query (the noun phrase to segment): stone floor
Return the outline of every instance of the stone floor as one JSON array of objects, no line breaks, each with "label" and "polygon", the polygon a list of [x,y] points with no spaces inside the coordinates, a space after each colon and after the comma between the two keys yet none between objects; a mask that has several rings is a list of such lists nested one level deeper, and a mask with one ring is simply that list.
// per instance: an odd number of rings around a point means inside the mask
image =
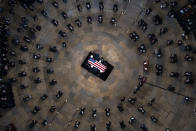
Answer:
[{"label": "stone floor", "polygon": [[[124,119],[126,126],[125,131],[140,131],[139,125],[144,122],[150,131],[164,131],[167,127],[174,131],[196,131],[195,117],[193,110],[196,105],[195,102],[196,95],[195,84],[188,86],[184,84],[183,72],[187,71],[191,71],[196,75],[195,62],[187,63],[183,60],[186,53],[175,44],[171,46],[166,46],[166,40],[172,39],[176,42],[181,39],[180,34],[183,33],[176,20],[166,16],[168,9],[162,10],[159,5],[150,0],[104,0],[104,11],[100,12],[98,6],[99,0],[91,0],[92,8],[89,12],[85,7],[85,3],[90,0],[75,1],[68,0],[66,4],[61,1],[63,0],[58,0],[59,6],[58,10],[51,5],[52,0],[45,0],[43,4],[34,3],[35,12],[25,11],[19,4],[15,8],[15,15],[9,15],[12,24],[10,26],[11,34],[11,38],[19,38],[22,44],[27,44],[30,50],[27,52],[21,52],[18,47],[12,45],[18,56],[9,59],[16,61],[19,59],[25,59],[27,64],[22,66],[18,65],[10,71],[7,78],[17,76],[19,72],[23,70],[27,72],[27,77],[18,79],[17,83],[13,87],[16,105],[13,109],[5,110],[0,110],[3,115],[0,119],[0,130],[3,130],[4,126],[12,122],[15,124],[19,131],[27,131],[31,130],[38,131],[69,131],[76,130],[73,127],[76,120],[81,122],[80,126],[77,130],[82,131],[86,131],[90,130],[90,125],[95,123],[98,131],[105,131],[105,122],[112,121],[112,131],[117,131],[121,130],[119,122]],[[80,66],[90,51],[94,51],[98,53],[114,66],[114,69],[106,81],[103,81],[87,71]],[[23,16],[28,18],[32,27],[38,24],[42,26],[42,30],[36,33],[36,39],[30,44],[23,42],[23,34],[18,34],[16,30]],[[137,75],[143,75],[147,77],[147,82],[138,94],[132,94],[137,84]],[[148,33],[153,33],[157,34],[159,40],[158,44],[153,46],[148,42],[147,37]],[[148,23],[148,30],[144,33],[137,27],[137,21],[142,18]],[[163,19],[163,25],[161,26],[155,26],[152,22],[152,17],[158,13]],[[162,76],[156,76],[154,67],[156,63],[163,64],[164,70]],[[129,33],[135,31],[140,35],[139,42],[134,42],[128,38]],[[178,64],[169,64],[169,56],[173,53],[177,53],[179,60]],[[158,60],[151,52],[156,48],[161,48],[164,56]],[[150,73],[143,73],[143,60],[149,60],[150,64]],[[147,48],[147,53],[142,55],[138,54],[137,48],[140,44],[144,44]],[[122,113],[118,111],[117,106],[124,95],[126,100],[123,104],[124,110]],[[170,31],[162,36],[158,36],[159,30],[162,26],[167,26]],[[171,71],[178,71],[181,75],[179,79],[173,79],[168,76]],[[130,96],[137,97],[137,101],[135,105],[131,105],[126,101]],[[137,111],[137,105],[144,105],[146,112],[145,116]],[[63,30],[67,32],[68,38],[62,39],[58,34],[59,30]],[[35,105],[40,106],[41,110],[38,114],[34,115],[31,112]],[[22,98],[27,95],[32,95],[33,99],[27,103],[22,102]],[[28,125],[32,120],[37,120],[38,124],[33,129],[29,129]],[[185,104],[183,100],[185,95],[194,98],[191,103]],[[176,89],[174,93],[170,92],[166,90],[169,84],[175,85]],[[127,124],[130,116],[134,116],[137,121],[134,125]],[[62,98],[56,100],[55,95],[59,89],[64,93]],[[43,17],[40,12],[43,8],[47,9],[49,16],[48,18]],[[41,53],[41,60],[35,60],[32,59],[33,53]],[[59,53],[52,53],[48,51],[50,46],[56,46]],[[189,40],[183,43],[195,46],[195,40],[190,36]],[[155,115],[160,121],[156,124],[150,120],[150,115]],[[86,112],[84,116],[79,115],[79,107],[86,107]],[[115,3],[119,5],[119,10],[116,14],[112,12],[112,8]],[[65,26],[70,23],[74,26],[75,32],[70,32]],[[54,74],[48,75],[45,70],[49,67],[54,67]],[[147,106],[148,101],[152,98],[156,98],[155,104],[151,107]],[[105,113],[105,107],[111,108],[111,116],[106,118]],[[59,82],[53,87],[49,86],[48,81],[55,79]],[[83,12],[79,13],[76,7],[77,3],[83,4]],[[152,8],[152,13],[148,18],[145,14],[145,8]],[[82,22],[82,27],[78,28],[74,22],[78,17]],[[104,21],[101,25],[97,21],[97,16],[103,14]],[[45,93],[49,95],[48,99],[42,103],[40,96]],[[60,14],[62,10],[68,13],[68,19],[64,20]],[[117,19],[117,25],[111,25],[109,22],[112,16]],[[57,111],[53,113],[48,112],[51,105],[57,106]],[[59,21],[58,27],[53,26],[50,21],[54,18]],[[91,118],[92,109],[97,109],[97,116],[95,119]],[[92,16],[93,20],[92,25],[86,22],[86,16]],[[55,61],[49,64],[45,61],[46,57],[53,57]],[[44,50],[37,50],[35,45],[38,43],[43,44]],[[38,73],[33,73],[32,68],[38,66],[42,71]],[[49,120],[49,125],[45,127],[40,123],[45,119]],[[34,84],[33,80],[38,77],[43,81],[39,84]],[[187,2],[184,0],[179,0],[178,8],[182,6]],[[21,84],[29,85],[27,89],[21,90],[19,86]],[[38,17],[38,21],[34,22],[32,17],[35,13]],[[61,42],[67,42],[67,48],[62,48]],[[1,2],[1,7],[5,4]]]}]

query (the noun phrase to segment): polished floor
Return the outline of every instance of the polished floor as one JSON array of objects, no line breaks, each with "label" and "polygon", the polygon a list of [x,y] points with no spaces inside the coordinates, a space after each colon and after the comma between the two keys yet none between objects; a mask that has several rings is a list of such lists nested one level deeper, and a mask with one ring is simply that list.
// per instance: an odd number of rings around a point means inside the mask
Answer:
[{"label": "polished floor", "polygon": [[[59,0],[59,8],[57,9],[52,6],[52,0],[45,0],[43,4],[34,3],[35,8],[34,12],[26,11],[19,5],[14,7],[15,15],[9,15],[11,22],[10,29],[12,38],[19,38],[22,44],[26,44],[29,48],[29,52],[21,52],[18,46],[11,46],[18,56],[9,58],[17,62],[18,59],[23,59],[28,63],[25,65],[18,65],[10,71],[7,77],[17,77],[20,71],[27,71],[27,77],[23,78],[17,78],[18,80],[13,86],[14,95],[15,97],[16,107],[8,110],[0,110],[2,116],[0,119],[0,130],[3,130],[4,126],[10,123],[14,123],[19,131],[27,131],[31,130],[38,131],[70,131],[74,130],[83,131],[90,131],[90,124],[95,124],[98,131],[105,131],[105,122],[112,121],[111,131],[118,131],[122,130],[119,123],[123,119],[126,125],[125,131],[137,131],[142,130],[138,127],[143,123],[148,127],[149,131],[164,131],[167,127],[174,131],[196,131],[196,115],[194,115],[195,101],[196,95],[195,84],[191,85],[184,84],[184,77],[183,75],[185,71],[191,71],[196,75],[195,65],[195,61],[189,63],[184,61],[184,57],[187,53],[180,47],[175,44],[166,47],[166,41],[170,39],[176,42],[181,39],[182,30],[175,19],[166,17],[168,9],[160,10],[160,3],[154,3],[153,0],[104,0],[104,10],[100,11],[98,7],[99,0],[91,0],[92,7],[90,11],[86,11],[85,4],[88,0],[77,1],[73,0],[68,0],[66,4]],[[90,51],[97,52],[105,59],[115,67],[106,81],[103,81],[81,67],[81,64]],[[23,34],[18,34],[16,30],[20,23],[21,17],[24,16],[28,18],[30,26],[34,27],[38,24],[42,26],[42,30],[36,32],[36,37],[29,45],[23,41]],[[137,94],[132,94],[137,84],[138,75],[143,75],[147,77],[147,81],[142,88]],[[144,34],[138,27],[136,22],[142,18],[148,23],[148,29]],[[147,39],[148,33],[155,33],[159,40],[158,44],[152,46]],[[163,19],[163,25],[155,26],[152,21],[153,15],[159,14]],[[156,76],[155,64],[162,64],[164,68],[162,76]],[[139,41],[133,42],[129,37],[129,33],[135,31],[140,35]],[[143,60],[149,60],[151,70],[147,73],[143,72]],[[163,57],[159,59],[152,53],[155,48],[162,48]],[[142,44],[146,44],[147,52],[141,55],[138,54],[137,47]],[[169,63],[169,58],[172,53],[176,53],[178,57],[178,62],[174,64]],[[165,25],[169,29],[168,33],[162,36],[158,36],[159,29]],[[123,102],[124,112],[119,112],[117,106],[124,95],[126,102]],[[195,41],[190,34],[188,41],[184,41],[184,45],[191,45],[195,47]],[[178,71],[180,76],[177,80],[168,76],[171,71]],[[130,105],[126,100],[130,97],[137,97],[136,105]],[[33,129],[29,129],[28,125],[32,120],[37,120],[38,124]],[[136,110],[139,105],[143,105],[146,112],[145,116]],[[34,106],[39,106],[41,110],[35,116],[31,112]],[[32,95],[32,100],[27,103],[22,102],[25,95]],[[67,37],[64,39],[57,34],[61,30],[67,31]],[[84,107],[87,109],[83,117],[79,115],[79,107]],[[136,117],[136,123],[133,125],[128,124],[128,120],[132,116]],[[43,17],[40,12],[43,8],[47,9],[48,14],[48,18]],[[167,89],[169,83],[176,87],[175,92],[169,92]],[[111,108],[111,116],[106,118],[105,113],[105,107]],[[157,124],[153,123],[150,118],[151,114],[155,116],[160,120]],[[35,60],[32,58],[34,53],[41,53],[41,60]],[[74,22],[78,17],[82,22],[82,27],[78,28]],[[77,3],[81,3],[83,7],[83,12],[79,13],[76,7]],[[56,46],[59,51],[56,53],[49,52],[49,47]],[[118,4],[119,8],[118,13],[113,13],[112,8],[114,4]],[[60,89],[63,93],[62,98],[56,100],[55,96]],[[48,112],[51,105],[57,106],[57,111],[53,113]],[[103,24],[97,23],[97,16],[103,14]],[[189,103],[184,103],[184,96],[190,96],[193,100]],[[54,68],[54,73],[49,75],[45,72],[48,67]],[[97,109],[97,117],[94,119],[91,117],[92,109]],[[145,8],[152,8],[152,14],[145,16]],[[64,20],[61,15],[62,10],[68,13],[68,19]],[[50,22],[54,17],[60,24],[56,27]],[[56,78],[57,82],[56,86],[50,86],[49,81]],[[157,99],[152,107],[146,104],[153,98]],[[44,93],[48,94],[48,99],[44,101],[39,100]],[[75,121],[80,121],[80,126],[77,130],[73,128]],[[111,25],[110,22],[112,17],[117,19],[117,25]],[[66,26],[71,23],[74,27],[74,31],[70,32]],[[43,45],[44,50],[36,50],[36,43]],[[33,73],[32,69],[37,66],[42,70],[38,73]],[[92,16],[93,20],[92,24],[88,24],[86,20],[88,16]],[[38,85],[32,81],[38,77],[43,81]],[[49,125],[44,127],[41,123],[44,119],[48,119]],[[179,0],[178,8],[182,6],[187,2],[184,0]],[[54,61],[51,63],[46,63],[46,57],[51,57]],[[28,85],[28,88],[23,90],[18,86],[22,84]],[[32,16],[38,15],[38,21],[33,21]],[[67,48],[62,48],[62,42],[67,42]],[[188,53],[195,57],[194,53]]]}]

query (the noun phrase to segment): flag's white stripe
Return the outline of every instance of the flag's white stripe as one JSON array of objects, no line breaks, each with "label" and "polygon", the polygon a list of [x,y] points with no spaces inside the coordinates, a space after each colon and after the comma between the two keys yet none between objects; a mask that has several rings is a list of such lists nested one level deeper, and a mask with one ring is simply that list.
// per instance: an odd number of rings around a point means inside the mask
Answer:
[{"label": "flag's white stripe", "polygon": [[[104,72],[107,67],[104,67],[100,66],[100,63],[96,64],[98,63],[94,63],[89,60],[88,59],[88,63],[96,67],[100,70]],[[102,63],[102,65],[103,65],[103,64]]]},{"label": "flag's white stripe", "polygon": [[101,67],[99,63],[95,63],[92,62],[90,63],[94,63],[92,64],[99,68],[103,70],[107,69],[103,67]]},{"label": "flag's white stripe", "polygon": [[95,62],[95,64],[104,69],[105,69],[107,68],[103,66],[99,63]]},{"label": "flag's white stripe", "polygon": [[91,64],[101,70],[104,71],[105,69],[94,63],[90,61],[89,60],[90,64]]},{"label": "flag's white stripe", "polygon": [[94,63],[97,63],[104,68],[108,68],[106,66],[101,63],[97,61]]}]

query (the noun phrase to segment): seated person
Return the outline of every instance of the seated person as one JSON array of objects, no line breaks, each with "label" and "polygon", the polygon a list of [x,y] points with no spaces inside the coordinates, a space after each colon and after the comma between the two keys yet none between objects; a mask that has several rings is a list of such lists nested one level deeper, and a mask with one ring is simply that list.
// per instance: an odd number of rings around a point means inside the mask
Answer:
[{"label": "seated person", "polygon": [[110,22],[112,25],[116,24],[116,19],[112,17]]},{"label": "seated person", "polygon": [[91,5],[90,2],[86,2],[86,6],[87,10],[90,10],[91,9]]},{"label": "seated person", "polygon": [[47,126],[48,125],[48,121],[47,120],[43,120],[42,123],[43,126]]},{"label": "seated person", "polygon": [[79,3],[77,6],[77,10],[80,12],[82,12],[82,7]]},{"label": "seated person", "polygon": [[124,129],[126,126],[123,120],[121,122],[120,120],[120,125],[121,129]]},{"label": "seated person", "polygon": [[100,11],[103,11],[104,7],[103,2],[101,0],[99,3],[99,7]]},{"label": "seated person", "polygon": [[87,19],[88,24],[92,24],[92,17],[90,16],[88,16]]},{"label": "seated person", "polygon": [[96,125],[94,124],[92,125],[90,125],[90,130],[92,131],[96,131]]},{"label": "seated person", "polygon": [[80,122],[79,121],[75,121],[74,128],[78,128],[80,124]]},{"label": "seated person", "polygon": [[114,13],[118,12],[118,6],[119,5],[115,4],[113,6],[113,11]]},{"label": "seated person", "polygon": [[58,1],[53,1],[52,4],[55,8],[58,8],[59,6],[57,2]]},{"label": "seated person", "polygon": [[82,22],[78,19],[76,20],[75,21],[76,25],[79,27],[83,26],[82,25]]}]

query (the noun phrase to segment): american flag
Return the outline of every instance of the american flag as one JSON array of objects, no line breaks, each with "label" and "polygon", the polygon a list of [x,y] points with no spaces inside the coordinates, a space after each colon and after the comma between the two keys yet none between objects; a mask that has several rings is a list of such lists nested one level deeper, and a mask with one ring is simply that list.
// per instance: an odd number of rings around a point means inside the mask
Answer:
[{"label": "american flag", "polygon": [[96,60],[92,58],[91,57],[88,61],[89,64],[94,67],[100,70],[100,72],[105,72],[105,71],[107,68],[108,67],[104,65],[100,62],[99,62]]}]

